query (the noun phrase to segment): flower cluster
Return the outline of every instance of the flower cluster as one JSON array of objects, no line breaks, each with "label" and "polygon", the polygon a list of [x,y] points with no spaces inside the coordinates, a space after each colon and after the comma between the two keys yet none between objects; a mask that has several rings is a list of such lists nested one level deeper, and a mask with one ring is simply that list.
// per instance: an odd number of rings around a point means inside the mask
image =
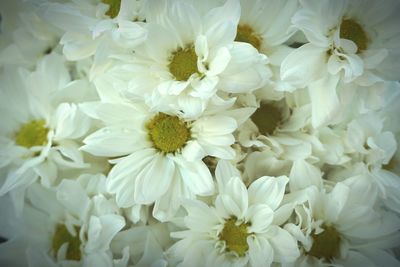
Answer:
[{"label": "flower cluster", "polygon": [[400,136],[400,16],[400,1],[395,0],[69,0],[20,0],[0,2],[0,237],[0,266],[63,267],[191,267],[216,266],[258,267],[279,266],[287,267],[326,266],[360,267],[369,266],[400,266],[400,150],[396,149]]}]

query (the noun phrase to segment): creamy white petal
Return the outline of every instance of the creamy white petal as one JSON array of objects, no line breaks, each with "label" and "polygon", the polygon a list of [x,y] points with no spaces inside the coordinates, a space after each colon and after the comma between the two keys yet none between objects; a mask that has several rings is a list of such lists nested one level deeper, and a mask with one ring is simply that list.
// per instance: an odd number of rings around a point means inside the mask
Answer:
[{"label": "creamy white petal", "polygon": [[270,207],[268,205],[264,204],[256,204],[250,206],[245,215],[247,219],[251,224],[248,229],[249,232],[259,233],[263,233],[267,232],[268,228],[272,222],[274,218],[274,213]]},{"label": "creamy white petal", "polygon": [[289,177],[290,179],[289,184],[291,191],[301,190],[313,185],[318,188],[322,188],[322,174],[320,170],[316,167],[310,164],[304,160],[298,160],[293,162]]},{"label": "creamy white petal", "polygon": [[181,158],[177,157],[173,159],[178,165],[177,167],[182,177],[184,183],[189,189],[193,193],[197,195],[203,195],[203,196],[212,194],[214,191],[214,183],[210,172],[206,165],[202,161],[196,162],[189,162]]},{"label": "creamy white petal", "polygon": [[207,38],[209,42],[210,47],[224,46],[230,43],[234,40],[236,33],[236,28],[240,18],[240,5],[239,1],[233,0],[227,0],[223,6],[211,9],[205,16],[203,20],[204,26],[206,33]]},{"label": "creamy white petal", "polygon": [[165,192],[169,190],[175,169],[175,165],[172,160],[159,153],[157,153],[151,160],[147,165],[143,166],[143,168],[137,175],[135,183],[135,202],[142,204],[149,204],[153,202],[162,196]]},{"label": "creamy white petal", "polygon": [[281,79],[293,85],[293,86],[302,88],[308,85],[312,82],[320,79],[327,75],[326,69],[327,57],[327,48],[321,47],[316,46],[310,43],[308,43],[295,50],[288,55],[282,62],[280,71]]},{"label": "creamy white petal", "polygon": [[191,140],[186,144],[182,151],[182,156],[187,160],[190,162],[196,161],[197,160],[201,160],[206,154],[204,150],[200,144],[196,141],[195,140]]},{"label": "creamy white petal", "polygon": [[274,250],[274,261],[279,262],[285,263],[289,263],[293,262],[300,256],[300,252],[297,244],[297,240],[285,230],[277,226],[275,233],[269,240],[270,243]]},{"label": "creamy white petal", "polygon": [[69,212],[78,218],[84,219],[86,215],[89,210],[90,205],[90,201],[86,193],[82,187],[77,181],[69,180],[63,180],[60,184],[57,189],[57,198]]},{"label": "creamy white petal", "polygon": [[80,149],[87,152],[97,156],[115,157],[119,156],[123,156],[143,148],[147,144],[142,142],[143,138],[142,133],[139,133],[133,130],[120,127],[108,126],[110,127],[104,127],[88,136],[84,140],[85,145],[83,145]]},{"label": "creamy white petal", "polygon": [[273,249],[267,239],[260,237],[256,236],[256,237],[249,236],[248,238],[247,236],[247,242],[249,246],[249,257],[251,265],[251,266],[258,267],[263,267],[270,266],[272,263],[274,259],[274,253]]},{"label": "creamy white petal", "polygon": [[135,184],[136,176],[144,166],[149,163],[156,153],[155,149],[150,149],[141,150],[137,151],[126,157],[121,159],[111,170],[108,176],[106,184],[107,189],[112,193],[116,194],[116,199],[118,206],[123,208],[132,206],[135,203],[134,198]]},{"label": "creamy white petal", "polygon": [[206,205],[204,202],[198,201],[185,200],[182,204],[188,212],[188,216],[184,220],[186,226],[195,231],[200,232],[207,232],[214,227],[221,221],[215,212],[215,210]]},{"label": "creamy white petal", "polygon": [[289,180],[286,176],[272,177],[265,176],[256,180],[250,185],[248,189],[249,194],[249,204],[256,204],[258,203],[262,204],[266,204],[273,210],[277,209],[281,202],[285,191],[285,187]]},{"label": "creamy white petal", "polygon": [[314,128],[317,128],[329,124],[338,113],[340,108],[339,100],[336,92],[336,88],[338,83],[339,77],[330,75],[324,78],[317,81],[311,83],[308,88],[312,109],[312,124]]}]

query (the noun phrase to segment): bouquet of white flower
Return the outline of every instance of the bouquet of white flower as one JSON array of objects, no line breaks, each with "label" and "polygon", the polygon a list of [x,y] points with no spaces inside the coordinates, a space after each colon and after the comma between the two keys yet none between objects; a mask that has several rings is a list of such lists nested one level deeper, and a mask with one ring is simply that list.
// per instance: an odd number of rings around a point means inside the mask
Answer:
[{"label": "bouquet of white flower", "polygon": [[12,1],[0,0],[0,59],[0,266],[61,267],[197,267],[269,267],[344,266],[349,267],[400,266],[400,153],[396,145],[400,137],[400,30],[400,0],[24,0]]}]

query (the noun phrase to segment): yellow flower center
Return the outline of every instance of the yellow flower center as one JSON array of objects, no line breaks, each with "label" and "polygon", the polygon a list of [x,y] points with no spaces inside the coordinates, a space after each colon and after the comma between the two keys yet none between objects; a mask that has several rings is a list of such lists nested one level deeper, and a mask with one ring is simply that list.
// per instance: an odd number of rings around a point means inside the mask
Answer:
[{"label": "yellow flower center", "polygon": [[66,259],[71,260],[79,261],[81,258],[81,252],[80,248],[81,242],[79,236],[80,227],[76,226],[75,227],[76,235],[72,236],[67,229],[65,225],[61,224],[59,224],[56,228],[52,241],[52,248],[55,253],[57,253],[60,248],[64,243],[68,243],[68,246],[66,254]]},{"label": "yellow flower center", "polygon": [[281,110],[277,107],[270,103],[263,103],[265,104],[261,104],[259,108],[252,114],[251,119],[256,125],[258,127],[259,131],[261,134],[265,134],[272,135],[281,123],[283,118],[282,117]]},{"label": "yellow flower center", "polygon": [[357,53],[363,52],[362,51],[367,49],[368,45],[368,38],[366,33],[360,24],[355,21],[351,19],[344,19],[341,24],[340,29],[340,37],[344,39],[347,39],[352,41],[356,44],[358,49]]},{"label": "yellow flower center", "polygon": [[341,239],[340,235],[334,227],[330,226],[323,226],[324,231],[321,233],[312,235],[313,239],[313,244],[308,254],[320,259],[324,259],[330,261],[339,255]]},{"label": "yellow flower center", "polygon": [[248,251],[249,247],[247,243],[247,237],[250,235],[247,231],[248,223],[243,223],[239,225],[236,224],[237,221],[236,218],[230,218],[225,222],[224,227],[222,231],[219,236],[219,239],[225,241],[227,249],[227,251],[233,251],[237,253],[240,257],[244,256],[247,251]]},{"label": "yellow flower center", "polygon": [[109,8],[105,14],[112,18],[115,18],[118,14],[120,10],[120,8],[121,0],[102,0],[103,3],[109,5]]},{"label": "yellow flower center", "polygon": [[159,113],[151,119],[146,125],[149,133],[149,136],[155,148],[165,153],[171,153],[176,152],[182,148],[186,143],[189,139],[191,134],[190,130],[185,122],[181,121],[178,117],[169,115],[164,113]]},{"label": "yellow flower center", "polygon": [[43,120],[33,120],[23,125],[22,126],[16,134],[15,139],[16,144],[20,146],[23,146],[27,148],[30,148],[34,146],[38,146],[45,145],[47,141],[47,136],[49,129],[45,127],[45,121]]},{"label": "yellow flower center", "polygon": [[235,38],[235,41],[241,42],[245,42],[250,44],[258,50],[260,50],[261,46],[261,41],[262,41],[261,37],[257,35],[251,27],[245,24],[246,25],[239,25],[237,28],[237,34]]},{"label": "yellow flower center", "polygon": [[174,76],[176,80],[181,81],[187,81],[191,75],[195,73],[199,73],[197,66],[197,56],[194,48],[195,47],[191,46],[184,49],[180,48],[172,54],[169,65],[169,69],[170,73]]}]

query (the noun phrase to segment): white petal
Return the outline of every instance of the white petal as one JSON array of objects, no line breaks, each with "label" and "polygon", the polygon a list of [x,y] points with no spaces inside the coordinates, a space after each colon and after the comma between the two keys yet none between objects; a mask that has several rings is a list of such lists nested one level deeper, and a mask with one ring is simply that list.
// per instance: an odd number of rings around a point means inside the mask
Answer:
[{"label": "white petal", "polygon": [[229,194],[229,195],[236,204],[238,208],[239,208],[241,212],[240,214],[236,214],[236,216],[240,216],[240,218],[242,218],[246,212],[248,207],[248,194],[247,189],[242,180],[238,177],[233,177],[227,182],[225,190],[224,188],[225,194]]},{"label": "white petal", "polygon": [[113,127],[111,126],[109,127],[102,128],[88,136],[84,140],[85,145],[80,148],[82,150],[90,153],[96,156],[114,157],[123,156],[133,152],[143,147],[140,143],[143,138],[142,134],[137,132],[133,130],[127,129],[120,127]]},{"label": "white petal", "polygon": [[338,113],[340,108],[340,105],[338,97],[336,93],[336,88],[338,83],[339,77],[337,76],[329,75],[324,78],[314,82],[310,83],[308,90],[312,107],[312,124],[314,128],[324,126],[330,123]]},{"label": "white petal", "polygon": [[203,149],[200,144],[196,141],[194,140],[190,140],[185,146],[182,151],[182,156],[187,160],[191,162],[194,161],[200,160],[206,155]]},{"label": "white petal", "polygon": [[249,232],[259,233],[263,233],[267,232],[268,228],[272,222],[274,218],[274,213],[268,205],[262,204],[254,204],[256,205],[251,205],[248,210],[246,216],[247,220],[252,223],[251,224],[249,228]]},{"label": "white petal", "polygon": [[249,246],[249,255],[251,266],[258,267],[262,267],[271,266],[272,263],[274,259],[274,252],[268,240],[262,237],[254,237],[250,236],[247,238],[247,242]]},{"label": "white petal", "polygon": [[226,194],[219,194],[216,199],[215,204],[216,209],[218,214],[222,217],[226,219],[227,219],[233,216],[237,217],[238,219],[242,219],[240,216],[243,212],[238,206],[236,202],[234,201],[230,195]]},{"label": "white petal", "polygon": [[231,162],[226,160],[219,160],[217,166],[216,165],[215,175],[218,185],[219,190],[220,194],[225,192],[226,185],[229,181],[231,177],[241,177],[239,170],[237,170]]},{"label": "white petal", "polygon": [[350,188],[342,183],[337,183],[330,194],[329,193],[329,198],[327,201],[327,206],[325,207],[327,215],[326,218],[328,222],[336,222],[338,219],[344,207],[345,206],[350,193]]},{"label": "white petal", "polygon": [[184,201],[182,205],[184,206],[188,213],[188,216],[185,217],[185,222],[186,226],[192,230],[199,232],[207,232],[211,229],[215,227],[220,221],[220,220],[214,210],[208,206],[204,202],[198,201],[192,201],[188,200]]},{"label": "white petal", "polygon": [[230,43],[234,40],[236,33],[236,28],[240,18],[240,5],[239,1],[233,0],[228,0],[222,7],[218,7],[210,10],[205,16],[204,20],[206,35],[209,42],[210,47],[220,46],[224,46]]},{"label": "white petal", "polygon": [[310,164],[304,160],[297,160],[293,162],[292,168],[289,175],[290,181],[289,183],[291,191],[295,191],[307,188],[309,186],[315,185],[318,188],[322,188],[322,174],[320,170],[314,166]]},{"label": "white petal", "polygon": [[318,47],[310,43],[308,43],[295,50],[288,55],[282,62],[280,71],[281,79],[287,82],[296,87],[300,87],[301,88],[306,86],[312,82],[322,78],[326,75],[327,52],[327,48]]},{"label": "white petal", "polygon": [[108,190],[112,193],[116,194],[116,199],[118,206],[123,208],[132,206],[134,203],[134,196],[135,184],[136,176],[141,169],[153,158],[156,151],[153,149],[146,149],[139,151],[135,152],[119,161],[111,170],[106,181],[106,186]]},{"label": "white petal", "polygon": [[217,51],[216,55],[211,61],[209,65],[209,70],[205,73],[208,75],[217,75],[224,71],[228,64],[231,58],[231,56],[229,51],[226,47],[222,47]]},{"label": "white petal", "polygon": [[188,187],[191,192],[197,195],[211,195],[214,191],[214,183],[210,172],[206,165],[202,161],[196,162],[188,162],[182,158],[174,158],[175,162],[178,164],[179,172],[180,172],[185,185]]},{"label": "white petal", "polygon": [[274,256],[274,261],[288,263],[294,262],[300,255],[300,252],[297,245],[297,240],[285,230],[279,227],[276,227],[275,235],[269,239],[270,243],[273,248],[275,253]]},{"label": "white petal", "polygon": [[171,182],[173,178],[173,174],[175,170],[175,165],[173,161],[161,154],[156,154],[154,158],[146,165],[143,168],[137,175],[135,186],[135,201],[141,204],[149,204],[160,198],[170,187]]},{"label": "white petal", "polygon": [[250,205],[253,204],[266,204],[273,210],[277,209],[281,202],[285,191],[285,187],[289,180],[286,176],[272,177],[264,176],[254,181],[250,186],[248,190],[249,197],[249,201]]},{"label": "white petal", "polygon": [[[85,251],[89,253],[93,251],[94,252],[97,250],[104,251],[109,250],[111,241],[114,237],[125,225],[125,220],[122,216],[114,214],[106,214],[108,215],[103,215],[99,217],[91,216],[89,223],[88,232],[88,241],[85,247]],[[98,235],[95,233],[98,229]]]},{"label": "white petal", "polygon": [[84,219],[87,212],[88,212],[90,203],[89,199],[86,193],[82,187],[77,181],[71,180],[63,180],[57,189],[57,198],[69,212],[78,218]]}]

